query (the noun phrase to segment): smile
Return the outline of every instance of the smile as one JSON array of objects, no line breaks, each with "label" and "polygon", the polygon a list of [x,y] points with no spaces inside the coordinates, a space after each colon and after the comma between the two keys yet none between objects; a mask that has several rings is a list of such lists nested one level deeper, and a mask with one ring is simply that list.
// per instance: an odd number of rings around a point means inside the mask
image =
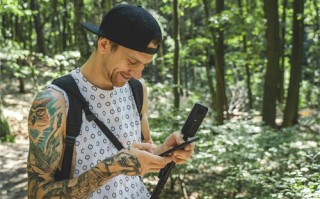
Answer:
[{"label": "smile", "polygon": [[128,80],[130,79],[130,76],[125,75],[124,73],[119,73],[123,76],[122,77]]}]

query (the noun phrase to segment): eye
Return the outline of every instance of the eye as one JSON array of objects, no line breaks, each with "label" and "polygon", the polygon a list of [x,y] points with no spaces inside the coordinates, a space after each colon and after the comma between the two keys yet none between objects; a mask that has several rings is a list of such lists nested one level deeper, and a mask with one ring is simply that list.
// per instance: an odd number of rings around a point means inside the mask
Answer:
[{"label": "eye", "polygon": [[137,65],[138,63],[139,62],[135,61],[128,59],[129,64],[132,65]]}]

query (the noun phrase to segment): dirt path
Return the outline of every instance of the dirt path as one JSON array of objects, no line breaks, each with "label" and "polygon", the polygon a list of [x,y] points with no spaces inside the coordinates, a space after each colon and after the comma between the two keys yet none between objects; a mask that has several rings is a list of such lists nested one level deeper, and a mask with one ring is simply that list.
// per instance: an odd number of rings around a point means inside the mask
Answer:
[{"label": "dirt path", "polygon": [[0,93],[2,98],[4,115],[7,119],[11,130],[11,132],[15,139],[15,143],[0,143],[0,199],[23,199],[27,198],[27,174],[26,170],[27,164],[26,164],[28,152],[27,118],[28,116],[29,108],[34,97],[32,88],[29,84],[26,86],[27,92],[25,95],[17,92],[16,88],[18,88],[16,81],[10,82],[4,80],[0,87]]},{"label": "dirt path", "polygon": [[0,199],[22,199],[27,198],[27,179],[26,166],[27,166],[26,162],[27,158],[28,144],[24,143],[2,143],[0,146]]}]

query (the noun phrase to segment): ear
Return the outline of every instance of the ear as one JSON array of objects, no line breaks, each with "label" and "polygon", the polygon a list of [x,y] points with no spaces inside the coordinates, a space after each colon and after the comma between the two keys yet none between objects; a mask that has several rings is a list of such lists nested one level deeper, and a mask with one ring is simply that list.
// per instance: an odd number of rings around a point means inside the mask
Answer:
[{"label": "ear", "polygon": [[108,50],[110,45],[110,40],[106,39],[108,38],[100,37],[98,40],[97,44],[97,48],[98,50],[101,54],[105,54]]}]

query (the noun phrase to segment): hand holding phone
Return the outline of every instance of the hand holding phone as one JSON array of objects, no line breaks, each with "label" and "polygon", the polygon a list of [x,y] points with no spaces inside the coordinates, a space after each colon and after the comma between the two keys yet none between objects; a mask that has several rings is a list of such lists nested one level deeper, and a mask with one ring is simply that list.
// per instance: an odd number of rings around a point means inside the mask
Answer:
[{"label": "hand holding phone", "polygon": [[194,137],[190,139],[189,139],[186,141],[166,151],[158,155],[161,156],[162,156],[162,157],[171,155],[174,151],[181,149],[183,149],[186,145],[190,144],[195,141],[199,139],[199,137]]}]

